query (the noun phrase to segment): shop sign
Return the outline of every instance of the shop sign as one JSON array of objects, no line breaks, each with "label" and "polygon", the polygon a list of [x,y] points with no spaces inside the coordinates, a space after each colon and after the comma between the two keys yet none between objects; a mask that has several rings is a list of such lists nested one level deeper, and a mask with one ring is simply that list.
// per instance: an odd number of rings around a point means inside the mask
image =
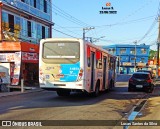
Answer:
[{"label": "shop sign", "polygon": [[38,61],[38,53],[32,53],[26,52],[22,52],[22,60],[25,61]]},{"label": "shop sign", "polygon": [[0,62],[14,62],[15,58],[15,53],[0,53]]},{"label": "shop sign", "polygon": [[123,62],[123,66],[132,66],[132,63],[130,62]]},{"label": "shop sign", "polygon": [[12,81],[12,85],[18,85],[19,83],[20,73],[21,59],[21,52],[15,52],[15,62],[14,73]]}]

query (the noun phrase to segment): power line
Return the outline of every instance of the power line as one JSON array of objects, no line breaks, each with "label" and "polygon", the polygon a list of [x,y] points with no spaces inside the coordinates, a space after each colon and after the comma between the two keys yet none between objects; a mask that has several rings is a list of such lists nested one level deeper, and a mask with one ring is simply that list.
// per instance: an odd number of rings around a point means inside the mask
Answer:
[{"label": "power line", "polygon": [[103,27],[110,27],[120,25],[126,24],[124,25],[128,24],[132,24],[134,22],[140,22],[138,21],[142,22],[142,20],[151,20],[149,19],[156,16],[157,15],[153,15],[151,16],[145,17],[138,19],[128,21],[122,22],[111,24],[104,25],[98,26],[93,26],[96,27],[100,27],[98,28]]},{"label": "power line", "polygon": [[80,36],[80,34],[78,34],[72,31],[61,26],[55,23],[55,25],[59,26],[59,27],[68,31],[72,33]]},{"label": "power line", "polygon": [[53,29],[58,32],[68,36],[74,38],[78,38],[71,35],[65,33],[56,29],[52,28]]},{"label": "power line", "polygon": [[82,21],[76,18],[63,10],[56,6],[57,5],[51,4],[54,6],[52,6],[59,14],[61,16],[72,22],[74,22],[76,24],[80,25],[84,27],[85,26],[91,26],[89,25],[86,23],[85,23]]},{"label": "power line", "polygon": [[154,20],[152,24],[148,30],[141,39],[140,39],[136,42],[141,42],[152,30],[156,24],[156,20]]}]

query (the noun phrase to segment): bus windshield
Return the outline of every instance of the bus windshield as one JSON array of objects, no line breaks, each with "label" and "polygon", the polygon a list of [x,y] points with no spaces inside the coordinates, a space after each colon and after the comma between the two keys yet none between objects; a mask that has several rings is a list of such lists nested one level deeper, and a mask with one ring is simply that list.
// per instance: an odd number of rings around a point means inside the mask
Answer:
[{"label": "bus windshield", "polygon": [[[49,60],[56,61],[60,59],[62,64],[64,62],[68,63],[66,62],[70,61],[75,61],[75,60],[79,61],[80,55],[80,43],[78,42],[45,42],[43,45],[43,59],[47,59]],[[69,61],[66,61],[67,60]]]}]

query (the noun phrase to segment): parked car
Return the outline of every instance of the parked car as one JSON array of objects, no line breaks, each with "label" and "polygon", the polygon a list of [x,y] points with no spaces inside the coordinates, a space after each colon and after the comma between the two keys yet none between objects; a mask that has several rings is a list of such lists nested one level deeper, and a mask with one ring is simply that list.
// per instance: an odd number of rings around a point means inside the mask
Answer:
[{"label": "parked car", "polygon": [[129,92],[137,90],[143,90],[149,93],[150,93],[152,92],[154,88],[155,80],[152,78],[150,73],[148,72],[137,72],[133,73],[133,74],[129,80],[128,85],[128,90]]}]

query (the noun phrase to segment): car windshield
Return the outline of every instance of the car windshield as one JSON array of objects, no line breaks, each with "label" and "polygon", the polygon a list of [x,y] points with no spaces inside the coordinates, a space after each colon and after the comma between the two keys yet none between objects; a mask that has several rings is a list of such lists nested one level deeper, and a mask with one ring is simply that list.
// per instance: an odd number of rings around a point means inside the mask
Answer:
[{"label": "car windshield", "polygon": [[140,79],[147,79],[149,77],[148,74],[133,74],[133,76],[132,77]]}]

